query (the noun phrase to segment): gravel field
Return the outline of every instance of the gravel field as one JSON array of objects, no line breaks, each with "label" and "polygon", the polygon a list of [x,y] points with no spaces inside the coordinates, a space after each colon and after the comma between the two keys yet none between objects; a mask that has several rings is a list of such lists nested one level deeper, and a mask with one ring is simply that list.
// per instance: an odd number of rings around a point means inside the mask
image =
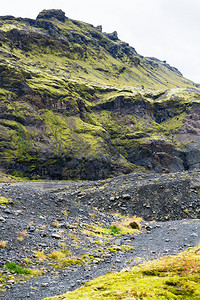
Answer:
[{"label": "gravel field", "polygon": [[[187,248],[198,245],[200,241],[199,198],[199,172],[185,172],[181,173],[163,175],[153,174],[129,174],[106,180],[94,182],[66,182],[54,181],[1,184],[0,195],[9,201],[0,205],[0,241],[6,241],[6,246],[0,248],[0,263],[1,267],[0,278],[4,279],[0,281],[1,299],[25,299],[38,300],[76,289],[85,282],[100,275],[121,270],[164,255],[175,254]],[[42,274],[37,277],[22,278],[5,268],[6,262],[13,262],[26,268],[43,270]],[[128,230],[114,234],[110,231],[113,225],[123,224],[125,222],[131,222],[134,215],[136,215],[135,219],[140,225],[140,230]],[[74,263],[62,265],[63,260],[52,256],[53,252],[68,254]]]}]

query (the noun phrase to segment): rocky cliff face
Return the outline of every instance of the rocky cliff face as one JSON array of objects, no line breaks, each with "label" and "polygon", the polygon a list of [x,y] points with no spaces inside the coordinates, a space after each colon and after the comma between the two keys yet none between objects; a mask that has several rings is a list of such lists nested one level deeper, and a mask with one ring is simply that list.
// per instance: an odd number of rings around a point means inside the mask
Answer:
[{"label": "rocky cliff face", "polygon": [[0,17],[0,166],[13,174],[33,178],[43,178],[66,179],[72,178],[87,179],[98,179],[135,171],[173,172],[200,168],[200,91],[197,85],[183,77],[177,69],[154,58],[146,58],[138,54],[134,48],[119,40],[117,33],[107,34],[92,25],[70,19],[60,10],[43,10],[35,20],[18,18],[10,16]]}]

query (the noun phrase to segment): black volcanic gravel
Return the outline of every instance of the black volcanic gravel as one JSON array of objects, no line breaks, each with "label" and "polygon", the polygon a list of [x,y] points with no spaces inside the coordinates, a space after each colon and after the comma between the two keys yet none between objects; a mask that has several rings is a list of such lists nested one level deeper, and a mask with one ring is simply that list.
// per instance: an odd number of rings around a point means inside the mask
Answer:
[{"label": "black volcanic gravel", "polygon": [[[116,178],[94,182],[29,182],[13,184],[1,184],[0,195],[12,199],[12,203],[0,207],[0,240],[8,241],[5,249],[0,249],[0,263],[3,275],[7,272],[3,266],[7,262],[14,261],[19,264],[26,257],[31,258],[37,267],[33,254],[35,250],[45,251],[45,253],[60,249],[58,236],[61,232],[69,249],[76,256],[93,254],[94,259],[82,265],[73,265],[61,269],[47,268],[46,273],[23,284],[12,282],[7,283],[7,290],[0,295],[0,299],[26,299],[37,300],[63,293],[77,288],[86,281],[111,271],[117,271],[134,266],[144,261],[160,257],[164,255],[175,254],[187,248],[199,244],[200,237],[199,202],[199,172],[185,172],[174,174],[161,175],[155,174],[132,174],[120,176]],[[93,243],[82,235],[81,230],[91,224],[99,222],[105,226],[110,226],[112,222],[122,220],[121,216],[115,216],[114,211],[123,214],[137,215],[144,218],[141,224],[142,230],[138,233],[131,235],[113,236],[112,245],[118,248],[116,252],[106,253],[99,259],[98,250],[99,245]],[[19,234],[26,230],[27,234],[22,241],[18,240]],[[129,250],[121,251],[119,247],[121,245],[133,247]],[[77,246],[73,239],[75,233],[81,241]],[[59,229],[51,225],[56,221],[60,223]],[[99,241],[105,246],[100,236]]]}]

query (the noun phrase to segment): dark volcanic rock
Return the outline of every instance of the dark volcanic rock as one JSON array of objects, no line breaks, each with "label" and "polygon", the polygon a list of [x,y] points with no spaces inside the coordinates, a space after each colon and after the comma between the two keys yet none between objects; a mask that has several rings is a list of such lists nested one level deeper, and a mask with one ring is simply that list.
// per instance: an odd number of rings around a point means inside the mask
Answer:
[{"label": "dark volcanic rock", "polygon": [[[189,217],[192,218],[199,218],[200,216],[199,206],[200,204],[197,190],[199,189],[199,172],[186,172],[174,174],[158,175],[140,175],[132,174],[120,176],[113,179],[108,179],[108,188],[106,184],[103,190],[103,197],[97,187],[92,194],[86,192],[82,199],[82,201],[92,202],[95,207],[106,209],[104,210],[110,209],[114,211],[119,211],[124,214],[137,215],[142,217],[147,220],[158,220],[162,221],[169,220],[181,219]],[[125,199],[123,195],[129,195],[125,197]]]},{"label": "dark volcanic rock", "polygon": [[58,34],[60,30],[59,29],[58,27],[51,22],[47,20],[42,20],[38,19],[36,23],[37,27],[43,28],[48,31],[49,34],[52,35]]},{"label": "dark volcanic rock", "polygon": [[105,33],[106,36],[110,38],[110,39],[115,41],[118,40],[118,35],[116,31],[112,32],[114,33]]},{"label": "dark volcanic rock", "polygon": [[15,17],[11,15],[7,15],[5,16],[0,16],[0,20],[14,20],[15,18]]},{"label": "dark volcanic rock", "polygon": [[151,141],[148,145],[148,143],[141,145],[134,150],[131,150],[127,149],[129,156],[128,156],[130,161],[135,163],[136,165],[140,165],[145,167],[147,169],[152,171],[153,170],[160,173],[167,170],[173,172],[178,172],[183,171],[185,170],[184,166],[184,162],[181,158],[181,152],[178,152],[172,144],[166,143],[166,142],[162,140],[157,140],[159,141]]},{"label": "dark volcanic rock", "polygon": [[54,18],[62,22],[65,22],[65,13],[61,10],[56,9],[52,9],[50,10],[44,10],[38,14],[37,19],[49,19]]}]

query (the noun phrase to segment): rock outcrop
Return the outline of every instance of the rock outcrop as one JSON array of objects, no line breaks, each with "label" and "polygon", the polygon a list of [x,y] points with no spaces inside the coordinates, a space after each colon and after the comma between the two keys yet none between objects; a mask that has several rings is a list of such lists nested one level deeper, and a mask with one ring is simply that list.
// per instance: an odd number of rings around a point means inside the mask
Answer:
[{"label": "rock outcrop", "polygon": [[37,19],[37,20],[40,19],[50,19],[54,18],[61,22],[65,22],[66,16],[65,18],[65,14],[62,10],[56,9],[52,9],[50,10],[44,10],[38,14]]},{"label": "rock outcrop", "polygon": [[194,83],[184,78],[177,69],[155,58],[146,58],[137,53],[135,49],[128,44],[119,40],[117,33],[107,34],[102,32],[102,28],[67,18],[62,10],[43,10],[35,20],[6,16],[0,18],[0,150],[0,166],[15,175],[37,178],[69,179],[74,178],[95,180],[136,171],[174,172],[199,168],[200,164],[200,111],[199,107],[200,91]]}]

